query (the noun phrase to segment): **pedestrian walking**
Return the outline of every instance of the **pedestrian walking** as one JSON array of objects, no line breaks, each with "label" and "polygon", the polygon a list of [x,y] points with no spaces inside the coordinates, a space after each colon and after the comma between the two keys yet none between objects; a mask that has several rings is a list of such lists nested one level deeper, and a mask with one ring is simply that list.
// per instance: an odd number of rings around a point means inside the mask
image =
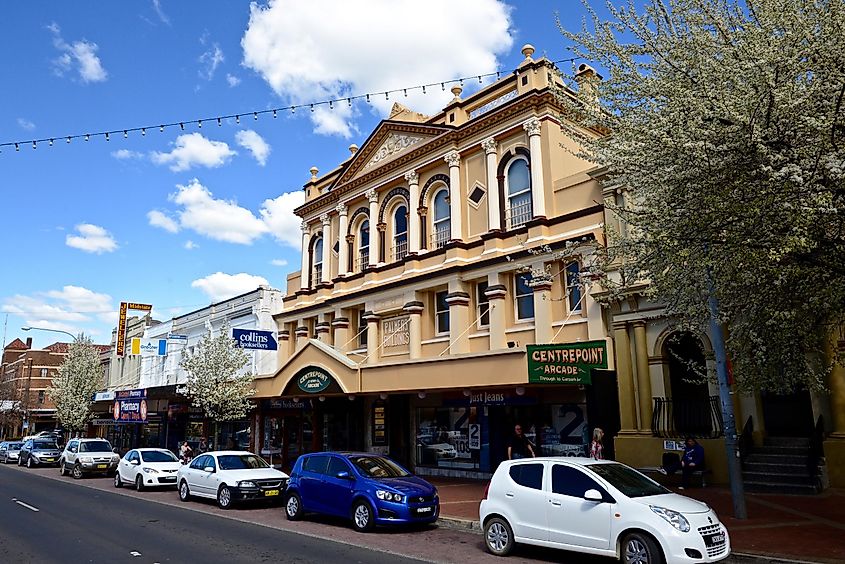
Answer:
[{"label": "pedestrian walking", "polygon": [[602,442],[604,434],[603,429],[596,427],[593,432],[592,442],[590,448],[590,458],[597,460],[603,460],[603,444]]},{"label": "pedestrian walking", "polygon": [[207,452],[209,449],[205,438],[202,438],[198,446],[198,453],[201,454]]},{"label": "pedestrian walking", "polygon": [[529,457],[535,457],[536,455],[532,444],[523,433],[521,425],[517,424],[514,429],[514,434],[511,438],[508,448],[508,459],[513,460]]},{"label": "pedestrian walking", "polygon": [[184,441],[180,448],[180,458],[182,459],[182,463],[186,464],[190,463],[193,457],[193,450],[190,446],[187,441]]}]

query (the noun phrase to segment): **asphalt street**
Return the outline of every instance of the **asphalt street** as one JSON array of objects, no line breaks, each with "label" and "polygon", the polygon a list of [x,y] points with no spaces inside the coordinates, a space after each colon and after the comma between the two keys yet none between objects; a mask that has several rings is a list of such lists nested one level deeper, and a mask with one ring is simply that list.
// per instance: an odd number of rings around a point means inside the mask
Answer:
[{"label": "asphalt street", "polygon": [[46,478],[34,473],[0,466],[0,561],[8,563],[77,562],[106,563],[131,562],[135,564],[163,562],[285,562],[356,562],[389,563],[417,561],[396,555],[241,522],[186,509],[148,502],[143,499],[79,486],[75,483]]}]

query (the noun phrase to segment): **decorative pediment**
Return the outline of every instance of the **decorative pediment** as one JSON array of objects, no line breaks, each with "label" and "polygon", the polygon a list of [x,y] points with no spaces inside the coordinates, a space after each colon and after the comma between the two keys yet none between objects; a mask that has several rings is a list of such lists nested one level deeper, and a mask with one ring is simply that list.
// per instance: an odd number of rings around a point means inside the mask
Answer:
[{"label": "decorative pediment", "polygon": [[426,139],[425,137],[399,133],[390,133],[382,143],[380,147],[363,167],[363,169],[367,169],[384,161],[397,154],[405,151],[414,145]]}]

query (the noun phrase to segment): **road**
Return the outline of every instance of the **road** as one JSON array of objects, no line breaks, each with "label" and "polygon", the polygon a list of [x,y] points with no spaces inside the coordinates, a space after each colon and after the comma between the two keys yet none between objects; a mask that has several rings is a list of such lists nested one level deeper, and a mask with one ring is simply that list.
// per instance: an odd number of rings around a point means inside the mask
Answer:
[{"label": "road", "polygon": [[[280,507],[247,506],[223,512],[211,501],[180,502],[174,489],[138,492],[126,488],[114,489],[111,479],[94,477],[80,480],[59,476],[57,468],[29,469],[0,465],[0,562],[21,563],[73,562],[146,564],[172,562],[238,563],[274,562],[293,563],[309,562],[380,563],[433,562],[502,564],[502,560],[485,553],[481,535],[440,527],[380,530],[369,534],[357,533],[343,520],[312,516],[295,523],[287,522]],[[612,560],[529,547],[519,547],[507,564],[534,562],[566,562],[582,564],[610,564]]]}]

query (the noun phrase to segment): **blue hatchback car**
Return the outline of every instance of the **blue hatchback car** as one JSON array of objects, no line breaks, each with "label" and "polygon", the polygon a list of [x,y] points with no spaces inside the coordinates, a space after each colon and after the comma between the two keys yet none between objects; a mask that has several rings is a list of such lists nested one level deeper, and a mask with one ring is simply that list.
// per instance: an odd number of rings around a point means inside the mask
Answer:
[{"label": "blue hatchback car", "polygon": [[288,520],[298,520],[306,511],[350,518],[355,529],[361,532],[371,531],[376,525],[422,523],[435,522],[439,514],[439,501],[436,488],[426,481],[414,475],[388,457],[370,453],[344,453],[322,452],[303,455],[298,458],[291,473],[286,492],[285,512]]}]

